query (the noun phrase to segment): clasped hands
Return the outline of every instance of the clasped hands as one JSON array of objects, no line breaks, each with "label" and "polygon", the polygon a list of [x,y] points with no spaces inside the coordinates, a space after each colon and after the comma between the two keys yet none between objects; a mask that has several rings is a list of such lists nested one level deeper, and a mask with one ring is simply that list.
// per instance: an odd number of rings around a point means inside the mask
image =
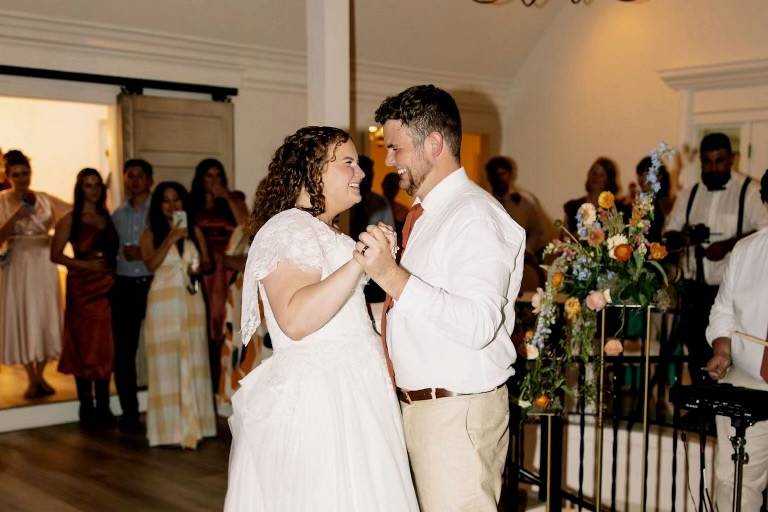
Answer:
[{"label": "clasped hands", "polygon": [[354,258],[371,278],[377,281],[384,274],[398,266],[395,257],[398,249],[397,244],[397,236],[393,228],[381,222],[376,225],[370,225],[360,234],[353,253]]}]

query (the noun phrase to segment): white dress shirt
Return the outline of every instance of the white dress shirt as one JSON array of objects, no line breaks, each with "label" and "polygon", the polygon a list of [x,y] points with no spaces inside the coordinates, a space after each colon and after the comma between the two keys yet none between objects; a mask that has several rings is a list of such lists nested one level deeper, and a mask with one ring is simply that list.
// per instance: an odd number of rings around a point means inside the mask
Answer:
[{"label": "white dress shirt", "polygon": [[[737,233],[739,199],[746,176],[733,172],[724,190],[710,191],[700,182],[692,207],[689,220],[690,225],[702,223],[708,226],[712,232],[710,243],[721,241],[734,237]],[[743,223],[743,234],[768,226],[768,212],[763,205],[759,195],[759,182],[753,179],[748,189],[745,200]],[[672,211],[667,222],[666,230],[681,231],[685,224],[687,207],[692,188],[688,188],[677,197]],[[712,261],[704,258],[703,270],[706,283],[710,285],[720,285],[728,258],[719,261]],[[683,273],[685,278],[693,280],[696,276],[696,262],[692,247],[683,261]]]},{"label": "white dress shirt", "polygon": [[738,242],[729,258],[722,283],[710,314],[706,336],[710,345],[717,337],[726,337],[731,339],[731,354],[733,365],[749,375],[763,382],[760,372],[764,349],[761,345],[734,333],[739,331],[765,340],[768,330],[768,228],[764,228],[756,233]]},{"label": "white dress shirt", "polygon": [[437,387],[461,393],[475,393],[489,391],[502,384],[515,372],[511,367],[517,357],[511,339],[515,323],[514,305],[521,283],[526,234],[492,196],[469,180],[463,168],[459,168],[441,181],[422,201],[424,211],[412,229],[401,264],[411,275],[388,317],[387,330],[388,345],[398,387],[409,390]]}]

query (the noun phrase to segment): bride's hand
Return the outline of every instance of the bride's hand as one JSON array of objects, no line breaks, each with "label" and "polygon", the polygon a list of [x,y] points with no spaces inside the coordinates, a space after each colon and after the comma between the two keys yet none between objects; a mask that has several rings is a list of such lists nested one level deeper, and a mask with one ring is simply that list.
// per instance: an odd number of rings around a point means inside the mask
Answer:
[{"label": "bride's hand", "polygon": [[395,258],[398,250],[397,238],[397,234],[394,229],[390,226],[382,222],[378,222],[377,226],[382,230],[387,240],[392,257]]}]

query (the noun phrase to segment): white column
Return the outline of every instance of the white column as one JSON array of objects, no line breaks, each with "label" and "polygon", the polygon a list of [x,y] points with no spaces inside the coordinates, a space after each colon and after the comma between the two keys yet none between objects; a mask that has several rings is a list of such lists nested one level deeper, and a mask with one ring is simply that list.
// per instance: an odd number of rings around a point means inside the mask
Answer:
[{"label": "white column", "polygon": [[306,0],[307,50],[307,93],[308,113],[307,120],[309,125],[329,125],[349,130],[350,124],[350,0]]}]

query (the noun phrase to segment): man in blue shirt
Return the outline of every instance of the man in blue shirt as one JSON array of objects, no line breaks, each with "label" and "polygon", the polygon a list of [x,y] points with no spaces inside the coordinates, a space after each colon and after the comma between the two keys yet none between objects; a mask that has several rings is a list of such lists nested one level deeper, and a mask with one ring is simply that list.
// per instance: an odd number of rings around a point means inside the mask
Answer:
[{"label": "man in blue shirt", "polygon": [[136,359],[141,326],[146,312],[147,298],[153,275],[144,264],[139,243],[140,236],[146,227],[150,202],[150,193],[153,177],[153,167],[146,160],[132,159],[125,162],[124,169],[124,186],[127,197],[126,202],[114,212],[112,218],[119,237],[120,248],[117,260],[117,277],[113,290],[112,307],[115,350],[115,360],[114,371],[117,390],[123,413],[118,422],[121,428],[127,430],[140,430],[137,394]]}]

